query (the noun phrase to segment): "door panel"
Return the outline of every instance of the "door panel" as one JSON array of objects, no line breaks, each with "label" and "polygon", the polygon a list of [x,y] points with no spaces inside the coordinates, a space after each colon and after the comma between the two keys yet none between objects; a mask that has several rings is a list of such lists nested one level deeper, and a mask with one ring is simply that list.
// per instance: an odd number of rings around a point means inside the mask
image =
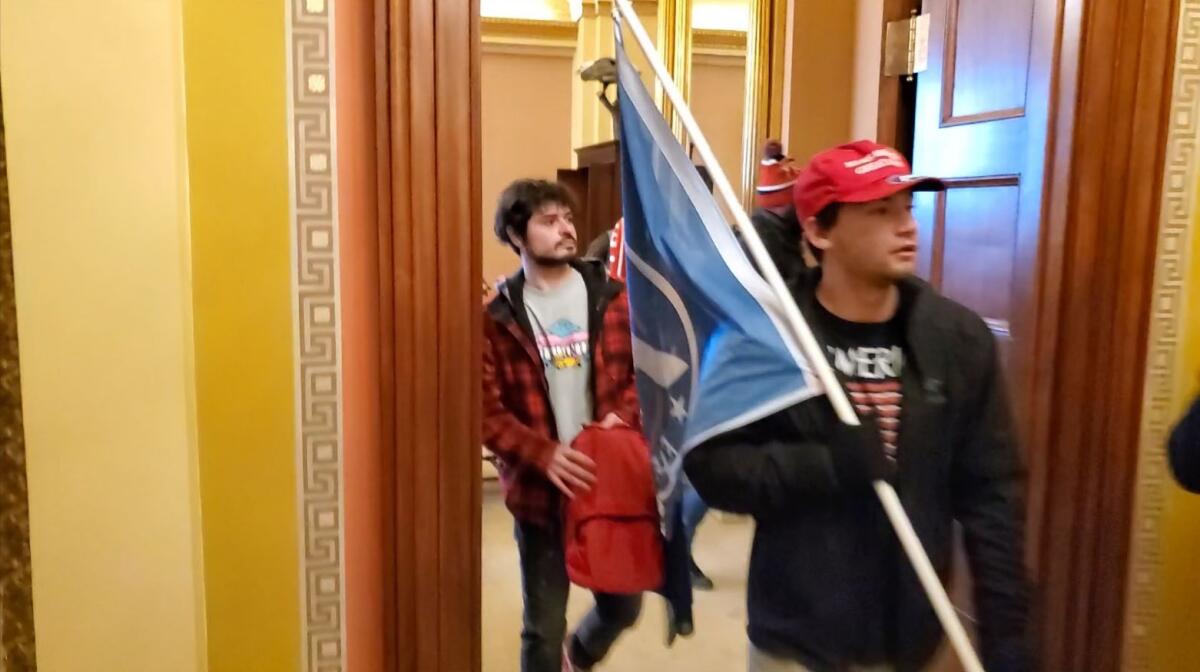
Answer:
[{"label": "door panel", "polygon": [[920,195],[913,204],[921,229],[920,273],[946,294],[980,313],[1006,345],[1006,372],[1018,419],[1028,416],[1030,362],[1033,330],[1047,113],[1056,3],[1050,0],[925,0],[922,10],[930,15],[929,68],[918,76],[914,132],[914,172],[947,178],[948,191],[941,195]]},{"label": "door panel", "polygon": [[942,32],[945,43],[943,52],[942,125],[1023,116],[1026,100],[1034,0],[1007,0],[1003,2],[972,0],[946,0],[946,31]]},{"label": "door panel", "polygon": [[[952,188],[943,195],[945,206],[938,220],[944,227],[940,285],[943,291],[953,296],[986,319],[1008,322],[1012,315],[1012,278],[1015,271],[1014,247],[1017,220],[1018,186],[986,187]],[[945,222],[953,222],[954,226],[945,228]]]},{"label": "door panel", "polygon": [[[923,0],[923,12],[930,15],[929,68],[917,76],[913,161],[915,173],[944,177],[948,190],[940,194],[918,194],[913,203],[920,229],[919,273],[945,294],[979,313],[996,337],[1019,426],[1023,430],[1032,411],[1031,376],[1036,313],[1036,289],[1051,68],[1057,3],[1051,0]],[[956,554],[952,598],[972,630],[974,612],[970,597],[970,582],[961,547]],[[932,668],[940,672],[961,669],[948,649]],[[1029,545],[1036,539],[1036,530],[1030,528]]]}]

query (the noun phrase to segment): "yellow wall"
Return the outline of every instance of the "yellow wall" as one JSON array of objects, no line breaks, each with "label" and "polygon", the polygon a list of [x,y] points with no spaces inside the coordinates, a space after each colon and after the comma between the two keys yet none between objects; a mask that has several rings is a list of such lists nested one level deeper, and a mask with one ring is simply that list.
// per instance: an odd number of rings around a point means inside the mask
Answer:
[{"label": "yellow wall", "polygon": [[557,168],[570,168],[574,155],[571,145],[572,101],[572,51],[565,49],[538,48],[522,50],[485,46],[481,59],[482,188],[483,278],[492,284],[498,276],[510,274],[520,263],[512,250],[497,241],[493,232],[492,219],[499,194],[507,184],[518,178],[533,177],[554,180]]},{"label": "yellow wall", "polygon": [[[1196,626],[1200,621],[1200,495],[1189,494],[1172,485],[1167,495],[1160,525],[1161,542],[1160,597],[1154,639],[1151,669],[1169,672],[1192,669],[1200,659],[1200,639],[1196,635]],[[1200,222],[1200,210],[1195,210],[1192,224],[1188,278],[1185,291],[1183,329],[1177,375],[1176,415],[1182,414],[1200,389],[1200,299]]]},{"label": "yellow wall", "polygon": [[59,0],[56,2],[0,2],[0,58],[7,136],[30,503],[34,609],[39,669],[51,672],[185,672],[204,669],[203,592],[195,456],[185,135],[179,2]]},{"label": "yellow wall", "polygon": [[211,672],[290,672],[299,668],[300,638],[298,519],[296,504],[293,361],[286,88],[285,3],[281,1],[184,0],[184,51],[186,70],[197,376],[196,383],[207,587],[209,660]]},{"label": "yellow wall", "polygon": [[883,17],[883,0],[857,0],[855,19],[855,42],[853,62],[853,84],[850,137],[854,139],[876,139],[877,133],[879,82],[881,68]]},{"label": "yellow wall", "polygon": [[[704,133],[718,161],[733,184],[740,184],[744,109],[742,103],[745,81],[745,54],[705,55],[697,54],[693,56],[691,89],[691,106],[693,114]],[[724,208],[724,201],[718,200]]]},{"label": "yellow wall", "polygon": [[794,0],[790,73],[791,78],[786,115],[785,148],[789,155],[802,162],[821,149],[850,140],[853,100],[854,61],[855,57],[856,2],[830,2],[826,0]]}]

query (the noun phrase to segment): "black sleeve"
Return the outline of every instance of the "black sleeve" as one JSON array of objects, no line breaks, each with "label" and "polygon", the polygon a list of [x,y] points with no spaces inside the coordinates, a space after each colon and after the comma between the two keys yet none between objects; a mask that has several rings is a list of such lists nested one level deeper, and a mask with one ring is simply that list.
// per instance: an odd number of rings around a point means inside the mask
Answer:
[{"label": "black sleeve", "polygon": [[1168,448],[1170,467],[1175,478],[1182,487],[1193,493],[1200,493],[1200,395],[1194,401],[1190,409],[1174,428],[1169,439]]},{"label": "black sleeve", "polygon": [[791,282],[805,270],[798,222],[795,230],[788,230],[783,222],[775,221],[768,221],[763,218],[756,218],[753,223],[763,243],[785,282]]},{"label": "black sleeve", "polygon": [[583,256],[585,258],[599,260],[607,263],[608,260],[612,229],[603,232],[594,238],[589,244]]},{"label": "black sleeve", "polygon": [[[796,223],[794,230],[788,230],[787,223],[756,210],[750,219],[763,245],[786,283],[790,283],[800,276],[806,268],[802,252],[799,223]],[[750,253],[739,230],[736,235],[757,271],[762,274]]]},{"label": "black sleeve", "polygon": [[761,516],[784,509],[804,498],[832,494],[838,487],[829,450],[823,443],[804,439],[798,421],[805,404],[826,403],[822,396],[709,440],[692,449],[684,459],[685,473],[704,501],[712,507],[732,512]]},{"label": "black sleeve", "polygon": [[1034,668],[1030,632],[1030,593],[1024,563],[1024,516],[1023,487],[1025,474],[1019,453],[995,344],[989,333],[982,342],[988,350],[982,372],[963,441],[955,452],[952,484],[956,517],[963,529],[967,555],[974,582],[974,595],[979,621],[982,662],[990,672],[1032,672]]}]

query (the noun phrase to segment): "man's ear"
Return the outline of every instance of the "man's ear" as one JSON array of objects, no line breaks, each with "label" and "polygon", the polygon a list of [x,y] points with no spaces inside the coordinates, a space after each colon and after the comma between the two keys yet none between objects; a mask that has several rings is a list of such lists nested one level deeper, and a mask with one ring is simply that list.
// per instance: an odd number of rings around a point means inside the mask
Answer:
[{"label": "man's ear", "polygon": [[823,230],[815,217],[808,217],[801,221],[801,225],[804,237],[809,246],[822,252],[828,249],[831,245],[827,231]]},{"label": "man's ear", "polygon": [[511,226],[506,226],[506,233],[511,245],[519,250],[524,250],[524,242],[515,229]]}]

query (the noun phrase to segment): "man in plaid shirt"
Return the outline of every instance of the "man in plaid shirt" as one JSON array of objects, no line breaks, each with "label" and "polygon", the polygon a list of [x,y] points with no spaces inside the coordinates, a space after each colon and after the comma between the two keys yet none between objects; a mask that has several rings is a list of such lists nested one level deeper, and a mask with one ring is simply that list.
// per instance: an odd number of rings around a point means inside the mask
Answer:
[{"label": "man in plaid shirt", "polygon": [[588,490],[595,479],[593,461],[569,446],[584,425],[640,427],[640,413],[636,394],[627,299],[623,284],[608,277],[603,263],[577,260],[578,243],[572,217],[572,198],[561,185],[539,180],[518,180],[501,194],[494,221],[495,236],[521,256],[521,269],[498,285],[496,295],[485,307],[483,367],[483,442],[496,456],[506,504],[515,519],[515,535],[520,555],[524,609],[521,654],[522,672],[550,672],[586,670],[604,657],[619,635],[637,621],[642,596],[595,593],[595,606],[567,641],[565,616],[569,589],[562,535],[561,499]]}]

